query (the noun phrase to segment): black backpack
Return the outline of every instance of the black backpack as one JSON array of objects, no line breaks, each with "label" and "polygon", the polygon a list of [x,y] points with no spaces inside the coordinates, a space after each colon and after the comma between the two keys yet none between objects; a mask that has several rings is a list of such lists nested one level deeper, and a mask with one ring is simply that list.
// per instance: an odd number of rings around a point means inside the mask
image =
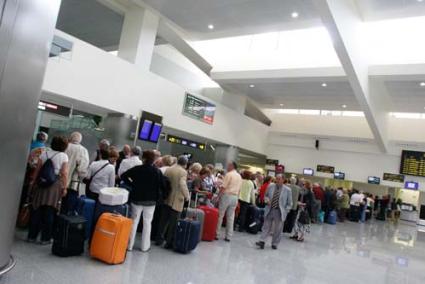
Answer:
[{"label": "black backpack", "polygon": [[46,152],[47,159],[44,163],[40,169],[37,179],[37,183],[39,187],[46,188],[51,186],[58,180],[58,176],[55,174],[55,170],[54,165],[52,160],[58,153],[54,154],[51,158],[48,158],[48,156]]}]

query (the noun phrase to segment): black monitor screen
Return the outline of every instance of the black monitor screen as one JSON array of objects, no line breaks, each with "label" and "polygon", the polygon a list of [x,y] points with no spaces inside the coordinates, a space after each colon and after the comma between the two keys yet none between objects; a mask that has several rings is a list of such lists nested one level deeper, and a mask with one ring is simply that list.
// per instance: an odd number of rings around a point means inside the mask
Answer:
[{"label": "black monitor screen", "polygon": [[334,179],[344,180],[345,178],[345,173],[339,172],[335,172],[334,175]]},{"label": "black monitor screen", "polygon": [[374,184],[379,185],[380,183],[380,178],[378,177],[373,176],[369,176],[368,179],[368,183],[370,184]]},{"label": "black monitor screen", "polygon": [[161,132],[162,128],[162,124],[156,123],[155,123],[152,128],[152,131],[149,140],[154,143],[157,143],[159,139]]}]

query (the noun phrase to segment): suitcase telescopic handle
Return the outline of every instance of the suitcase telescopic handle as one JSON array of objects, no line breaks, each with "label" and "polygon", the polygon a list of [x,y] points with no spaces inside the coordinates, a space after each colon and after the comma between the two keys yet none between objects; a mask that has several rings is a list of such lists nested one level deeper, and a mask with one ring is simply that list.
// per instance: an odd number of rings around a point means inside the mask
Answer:
[{"label": "suitcase telescopic handle", "polygon": [[[184,208],[185,213],[186,211],[185,218],[187,218],[188,213],[188,209],[192,207],[190,206],[191,200],[192,192],[190,192],[189,195],[189,199],[188,204],[186,208]],[[198,193],[196,193],[195,198],[195,202],[194,209],[196,209],[198,196]],[[195,213],[195,216],[192,218],[195,220],[197,220],[196,215]]]}]

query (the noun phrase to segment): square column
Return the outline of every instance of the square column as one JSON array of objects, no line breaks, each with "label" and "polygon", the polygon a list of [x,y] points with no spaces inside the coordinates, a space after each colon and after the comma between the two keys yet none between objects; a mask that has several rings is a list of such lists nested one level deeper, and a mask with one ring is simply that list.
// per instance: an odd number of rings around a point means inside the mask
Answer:
[{"label": "square column", "polygon": [[118,51],[118,56],[136,65],[146,71],[150,69],[151,62],[157,34],[159,22],[159,17],[148,10],[137,6],[134,6],[126,12]]}]

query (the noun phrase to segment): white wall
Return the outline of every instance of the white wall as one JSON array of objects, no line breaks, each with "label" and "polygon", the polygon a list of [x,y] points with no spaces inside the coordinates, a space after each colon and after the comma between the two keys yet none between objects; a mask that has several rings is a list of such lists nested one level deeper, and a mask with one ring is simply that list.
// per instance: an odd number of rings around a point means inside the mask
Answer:
[{"label": "white wall", "polygon": [[112,110],[129,114],[138,115],[142,109],[162,115],[166,126],[224,143],[238,146],[245,149],[259,153],[265,153],[266,142],[263,138],[267,136],[268,128],[262,124],[238,113],[218,103],[214,122],[212,126],[197,121],[182,115],[185,92],[185,89],[155,74],[141,70],[135,66],[115,56],[61,32],[57,31],[59,35],[72,41],[74,45],[71,60],[53,58],[49,60],[44,83],[43,90],[52,93],[97,105]]},{"label": "white wall", "polygon": [[[336,170],[346,173],[346,180],[361,182],[367,182],[368,176],[376,176],[381,177],[382,184],[397,187],[401,187],[404,185],[382,181],[383,172],[392,173],[398,173],[401,159],[401,147],[391,142],[390,151],[388,154],[381,154],[375,144],[360,144],[341,141],[320,141],[320,150],[314,149],[314,139],[302,138],[280,137],[276,136],[271,138],[267,153],[268,158],[277,159],[283,164],[288,172],[302,173],[303,168],[311,168],[315,169],[318,164],[325,165],[334,166]],[[419,182],[421,190],[425,190],[425,178],[407,176],[406,180]],[[411,150],[425,151],[425,147],[410,147]]]},{"label": "white wall", "polygon": [[[266,109],[265,114],[273,121],[270,131],[277,133],[286,133],[308,135],[337,137],[344,138],[352,138],[369,140],[374,138],[372,133],[364,117],[325,116],[311,115],[287,114],[283,114],[276,110]],[[425,119],[415,119],[397,118],[390,115],[388,120],[389,126],[388,137],[390,141],[399,141],[425,143]]]}]

